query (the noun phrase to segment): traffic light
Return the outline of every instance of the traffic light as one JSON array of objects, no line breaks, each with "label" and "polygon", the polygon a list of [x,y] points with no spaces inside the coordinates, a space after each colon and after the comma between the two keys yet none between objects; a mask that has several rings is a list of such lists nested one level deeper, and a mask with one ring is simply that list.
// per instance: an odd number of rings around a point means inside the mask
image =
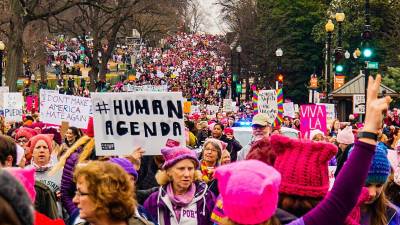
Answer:
[{"label": "traffic light", "polygon": [[341,64],[335,66],[336,75],[337,74],[342,74],[344,69],[343,65],[339,65]]},{"label": "traffic light", "polygon": [[363,56],[365,59],[369,59],[371,58],[373,54],[373,50],[369,47],[365,47],[367,48],[364,48],[362,52]]},{"label": "traffic light", "polygon": [[344,54],[342,49],[337,49],[335,53],[335,74],[342,75],[343,75],[344,71]]}]

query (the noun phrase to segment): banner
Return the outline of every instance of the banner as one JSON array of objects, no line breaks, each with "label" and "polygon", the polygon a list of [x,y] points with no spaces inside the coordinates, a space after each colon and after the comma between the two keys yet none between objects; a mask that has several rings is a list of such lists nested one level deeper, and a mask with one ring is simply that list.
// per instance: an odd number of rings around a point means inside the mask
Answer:
[{"label": "banner", "polygon": [[274,122],[274,127],[276,127],[282,124],[283,120],[283,115],[284,111],[283,106],[284,101],[283,96],[283,89],[281,88],[276,90],[277,98],[277,115]]},{"label": "banner", "polygon": [[127,92],[135,92],[139,91],[150,92],[168,92],[168,86],[166,85],[145,85],[139,86],[128,84],[126,85],[124,85],[123,90]]},{"label": "banner", "polygon": [[[234,110],[232,99],[224,99],[223,102],[223,111],[226,112],[233,112]],[[235,104],[236,106],[236,103]]]},{"label": "banner", "polygon": [[258,94],[258,113],[263,113],[267,114],[268,118],[268,123],[273,124],[278,113],[277,96],[276,90],[260,90]]},{"label": "banner", "polygon": [[40,117],[42,122],[51,124],[62,125],[63,121],[69,122],[69,125],[79,128],[86,129],[91,111],[91,102],[90,98],[87,98],[69,95],[65,95],[52,91],[41,89],[40,92]]},{"label": "banner", "polygon": [[283,103],[284,115],[285,116],[292,118],[295,118],[295,111],[293,102],[288,102],[290,103]]},{"label": "banner", "polygon": [[353,95],[353,113],[356,114],[365,114],[365,95]]},{"label": "banner", "polygon": [[311,131],[316,129],[320,130],[326,134],[327,128],[326,109],[325,105],[301,105],[300,108],[300,120],[301,124],[300,127],[303,138],[305,138],[309,139],[310,133]]},{"label": "banner", "polygon": [[183,105],[184,100],[180,92],[176,93],[170,92],[166,93],[146,92],[138,92],[134,93],[92,93],[92,99],[94,119],[94,131],[96,139],[96,156],[117,155],[126,155],[131,154],[136,148],[141,147],[146,151],[145,155],[160,155],[161,148],[165,147],[167,142],[174,141],[179,142],[183,147],[186,143],[185,136]]},{"label": "banner", "polygon": [[24,100],[21,92],[6,92],[2,93],[3,103],[4,103],[3,108],[4,118],[5,116],[6,121],[10,121],[17,122],[24,121],[22,120],[23,110],[23,106]]},{"label": "banner", "polygon": [[328,121],[332,121],[336,119],[335,106],[334,104],[320,103],[316,104],[319,105],[325,105],[326,108],[327,118]]},{"label": "banner", "polygon": [[30,112],[34,113],[38,111],[39,103],[38,96],[36,95],[34,96],[27,96],[26,99],[26,110]]}]

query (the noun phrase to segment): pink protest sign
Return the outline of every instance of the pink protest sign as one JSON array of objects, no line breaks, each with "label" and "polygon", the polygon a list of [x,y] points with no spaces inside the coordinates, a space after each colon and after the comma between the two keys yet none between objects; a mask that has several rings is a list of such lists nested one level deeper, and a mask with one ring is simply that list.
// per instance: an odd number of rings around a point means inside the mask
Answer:
[{"label": "pink protest sign", "polygon": [[302,135],[303,138],[305,138],[309,139],[310,133],[312,130],[316,130],[316,129],[320,130],[326,134],[327,130],[326,109],[325,105],[301,105],[300,112],[300,118],[301,124],[300,128]]},{"label": "pink protest sign", "polygon": [[38,100],[38,96],[27,96],[26,99],[26,105],[27,111],[31,112],[33,113],[38,111],[39,102]]}]

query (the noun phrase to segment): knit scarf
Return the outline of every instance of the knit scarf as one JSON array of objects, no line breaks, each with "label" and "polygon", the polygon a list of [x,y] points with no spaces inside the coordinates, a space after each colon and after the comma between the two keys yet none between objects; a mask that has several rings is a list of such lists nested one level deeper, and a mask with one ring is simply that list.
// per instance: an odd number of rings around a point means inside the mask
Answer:
[{"label": "knit scarf", "polygon": [[195,185],[193,184],[191,185],[186,193],[182,195],[175,195],[173,190],[172,183],[169,183],[167,186],[167,195],[172,203],[173,209],[174,211],[178,222],[180,221],[181,211],[182,208],[187,206],[193,199],[195,195],[196,189]]},{"label": "knit scarf", "polygon": [[[216,167],[217,166],[209,167],[208,167],[204,161],[202,161],[200,167],[201,172],[202,174],[202,178],[204,182],[208,183],[212,180],[213,180],[214,171]],[[209,169],[210,167],[211,169],[211,170]]]}]

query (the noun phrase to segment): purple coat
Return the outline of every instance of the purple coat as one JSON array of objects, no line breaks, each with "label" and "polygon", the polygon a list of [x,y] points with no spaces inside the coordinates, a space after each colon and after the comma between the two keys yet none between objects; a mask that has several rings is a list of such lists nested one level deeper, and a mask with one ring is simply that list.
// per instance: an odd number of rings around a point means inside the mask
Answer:
[{"label": "purple coat", "polygon": [[[210,218],[211,218],[211,214],[215,204],[215,197],[213,193],[207,190],[207,185],[203,182],[196,182],[196,189],[195,198],[203,194],[205,195],[196,202],[197,210],[197,225],[212,225],[213,223]],[[167,215],[169,216],[164,216],[163,220],[163,224],[168,225],[172,224],[171,223],[169,214],[174,213],[170,211],[167,206],[160,198],[160,196],[166,196],[166,186],[159,187],[159,191],[152,193],[149,197],[144,203],[144,207],[149,214],[157,221],[163,218],[158,218],[158,210],[162,211],[163,215]],[[205,213],[203,213],[203,208],[204,210]]]},{"label": "purple coat", "polygon": [[64,207],[67,211],[70,216],[77,208],[75,204],[74,204],[72,200],[75,195],[76,188],[76,184],[73,181],[73,176],[74,170],[79,158],[79,156],[83,149],[79,148],[76,152],[72,153],[70,157],[66,160],[66,163],[64,167],[61,182],[61,200]]}]

